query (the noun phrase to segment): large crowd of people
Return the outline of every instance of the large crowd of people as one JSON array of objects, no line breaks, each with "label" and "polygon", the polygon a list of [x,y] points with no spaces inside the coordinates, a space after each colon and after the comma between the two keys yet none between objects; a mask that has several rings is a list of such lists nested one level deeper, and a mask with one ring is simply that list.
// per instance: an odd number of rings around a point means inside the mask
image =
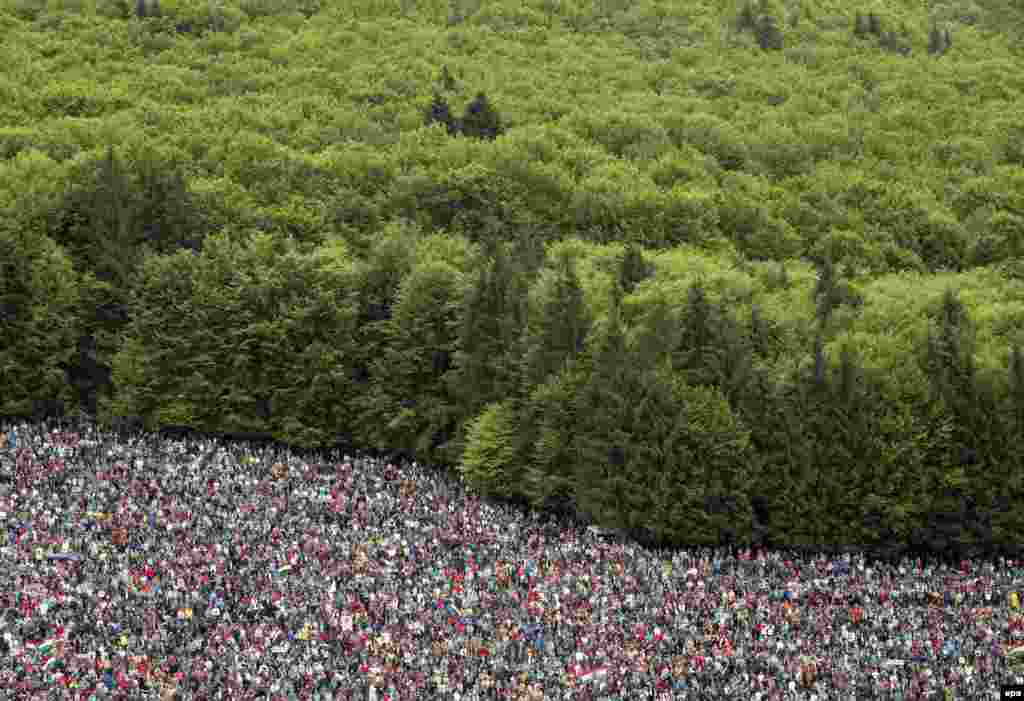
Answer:
[{"label": "large crowd of people", "polygon": [[1013,665],[1024,640],[1020,593],[1024,564],[1005,560],[940,564],[908,559],[890,565],[855,555],[829,557],[754,550],[655,552],[473,497],[459,483],[423,466],[332,453],[311,461],[282,449],[196,438],[118,437],[85,424],[74,429],[23,423],[3,427],[0,451],[0,686],[18,699],[357,699],[361,701],[515,699],[972,699],[997,698],[1000,684],[1024,681]]}]

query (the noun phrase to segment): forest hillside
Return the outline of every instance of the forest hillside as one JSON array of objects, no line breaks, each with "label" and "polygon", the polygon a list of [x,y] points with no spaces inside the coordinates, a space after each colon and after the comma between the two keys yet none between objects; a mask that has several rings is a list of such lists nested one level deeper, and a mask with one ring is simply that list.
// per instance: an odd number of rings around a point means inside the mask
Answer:
[{"label": "forest hillside", "polygon": [[0,415],[11,417],[86,411],[106,423],[266,437],[304,448],[346,443],[452,468],[478,493],[575,515],[659,544],[765,543],[804,547],[921,548],[965,553],[1019,547],[1024,528],[1024,120],[1024,6],[1017,0],[961,2],[674,2],[654,0],[349,0],[0,0]]}]

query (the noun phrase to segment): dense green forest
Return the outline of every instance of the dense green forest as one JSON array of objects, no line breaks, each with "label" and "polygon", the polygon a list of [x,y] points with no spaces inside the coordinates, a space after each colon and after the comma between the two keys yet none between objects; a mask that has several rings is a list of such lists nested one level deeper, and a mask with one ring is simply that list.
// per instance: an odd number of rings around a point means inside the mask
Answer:
[{"label": "dense green forest", "polygon": [[452,468],[479,494],[586,517],[660,545],[763,542],[793,546],[912,547],[961,552],[1020,546],[1024,532],[1024,25],[1024,6],[1017,0],[840,3],[832,0],[744,3],[600,0],[0,0],[0,387],[0,415],[11,417],[86,410],[108,423],[260,435],[307,448],[346,442]]}]

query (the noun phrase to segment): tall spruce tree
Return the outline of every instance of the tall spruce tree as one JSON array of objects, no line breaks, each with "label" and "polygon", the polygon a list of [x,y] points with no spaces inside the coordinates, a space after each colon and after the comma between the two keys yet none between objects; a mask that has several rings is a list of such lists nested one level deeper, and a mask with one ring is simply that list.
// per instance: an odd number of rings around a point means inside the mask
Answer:
[{"label": "tall spruce tree", "polygon": [[639,369],[630,361],[621,319],[622,288],[616,283],[612,290],[612,303],[606,326],[593,350],[589,380],[574,401],[575,414],[579,422],[575,438],[577,458],[573,477],[576,499],[587,512],[596,515],[604,524],[626,529],[638,524],[632,515],[643,505],[647,492],[639,474],[632,474],[628,484],[621,482],[612,485],[613,476],[621,477],[628,467],[636,464],[631,454],[636,444],[635,433],[638,427],[632,424],[629,408],[636,397]]},{"label": "tall spruce tree", "polygon": [[[960,456],[965,449],[975,451],[975,446],[987,441],[991,410],[987,408],[986,392],[979,388],[973,360],[972,328],[966,309],[954,290],[947,288],[934,315],[938,328],[934,333],[930,328],[926,343],[925,370],[932,386],[929,446],[925,464],[931,467],[927,477],[932,490],[925,495],[933,501],[929,509],[952,513],[959,508],[956,503],[965,494],[958,486],[950,491],[948,480],[958,480]],[[937,543],[948,540],[956,534],[934,533],[930,537]],[[988,446],[983,446],[983,452],[988,453]]]},{"label": "tall spruce tree", "polygon": [[856,12],[854,28],[854,35],[858,38],[863,38],[870,32],[868,20],[860,11]]},{"label": "tall spruce tree", "polygon": [[466,136],[479,139],[494,140],[504,131],[502,126],[500,117],[492,106],[483,92],[478,92],[475,98],[466,106],[461,123],[461,132]]},{"label": "tall spruce tree", "polygon": [[642,249],[635,244],[630,242],[627,247],[619,269],[619,282],[626,294],[631,294],[638,283],[653,275],[653,267],[645,260]]},{"label": "tall spruce tree", "polygon": [[868,32],[876,36],[881,36],[882,32],[880,19],[874,12],[868,13]]},{"label": "tall spruce tree", "polygon": [[753,353],[762,358],[767,356],[771,348],[770,341],[770,331],[768,322],[763,318],[759,304],[754,303],[751,307],[750,334],[751,349]]},{"label": "tall spruce tree", "polygon": [[941,54],[943,51],[943,40],[942,35],[938,29],[939,28],[933,26],[929,36],[928,53],[931,55]]},{"label": "tall spruce tree", "polygon": [[835,309],[841,305],[846,304],[858,307],[863,304],[863,297],[853,288],[848,284],[840,279],[830,259],[825,259],[820,263],[817,280],[811,297],[816,301],[816,318],[822,326],[826,325]]},{"label": "tall spruce tree", "polygon": [[529,319],[523,364],[523,380],[530,386],[537,386],[561,370],[566,361],[576,357],[584,348],[584,343],[591,326],[591,321],[585,303],[572,254],[563,250],[557,262],[550,296],[543,301],[537,319]]},{"label": "tall spruce tree", "polygon": [[756,33],[758,44],[762,50],[782,50],[784,42],[783,35],[777,25],[774,17],[768,15],[761,18],[757,28]]},{"label": "tall spruce tree", "polygon": [[[568,441],[574,426],[569,407],[570,398],[576,394],[586,371],[580,367],[592,321],[586,307],[572,254],[563,248],[551,272],[540,279],[550,283],[550,288],[541,288],[538,311],[535,315],[525,315],[519,350],[521,361],[520,390],[512,401],[518,429],[513,443],[517,465],[529,466],[522,484],[522,493],[535,507],[543,508],[548,500],[569,498],[571,494],[571,454]],[[527,251],[533,248],[525,238],[518,247]],[[527,296],[523,290],[520,294],[525,302]]]},{"label": "tall spruce tree", "polygon": [[687,294],[687,303],[682,325],[682,332],[679,343],[673,352],[673,367],[683,372],[691,385],[713,384],[716,379],[715,364],[715,310],[708,297],[702,280],[696,280],[691,284]]},{"label": "tall spruce tree", "polygon": [[1009,372],[1010,402],[1012,421],[1012,434],[1016,440],[1016,444],[1024,440],[1024,353],[1019,345],[1014,345],[1010,355]]},{"label": "tall spruce tree", "polygon": [[848,345],[844,344],[841,349],[838,376],[837,390],[842,403],[848,404],[853,400],[856,390],[860,371],[852,350]]},{"label": "tall spruce tree", "polygon": [[459,399],[462,416],[468,419],[474,417],[484,405],[505,399],[515,393],[518,383],[517,345],[521,335],[523,316],[519,298],[522,288],[514,279],[516,273],[505,249],[505,244],[492,235],[486,239],[486,263],[482,265],[475,283],[469,290],[461,305],[458,335],[454,357],[455,369],[449,376],[452,393]]},{"label": "tall spruce tree", "polygon": [[817,302],[816,313],[816,319],[823,324],[827,322],[836,304],[836,296],[835,292],[838,282],[836,273],[831,260],[827,258],[819,266],[816,283],[812,293],[813,299]]},{"label": "tall spruce tree", "polygon": [[665,361],[671,351],[676,348],[681,336],[680,321],[666,299],[657,296],[645,306],[642,316],[638,321],[638,331],[635,343],[637,359],[646,369],[654,369]]},{"label": "tall spruce tree", "polygon": [[457,86],[455,79],[451,75],[448,69],[447,65],[442,65],[441,80],[442,89],[448,92],[454,91]]},{"label": "tall spruce tree", "polygon": [[824,342],[820,333],[815,337],[814,346],[814,360],[813,373],[812,377],[815,388],[820,391],[827,387],[827,361],[824,350]]},{"label": "tall spruce tree", "polygon": [[703,283],[699,280],[693,283],[689,289],[686,309],[682,321],[679,340],[672,352],[672,365],[692,385],[715,385],[731,400],[735,399],[735,393],[740,391],[750,371],[750,353],[749,342],[739,325],[717,304],[708,299]]},{"label": "tall spruce tree", "polygon": [[424,126],[429,126],[434,123],[440,123],[444,125],[449,135],[454,137],[459,131],[459,125],[453,117],[446,99],[436,92],[434,92],[433,101],[425,114],[424,121]]},{"label": "tall spruce tree", "polygon": [[742,8],[737,18],[736,24],[738,31],[756,30],[757,25],[756,14],[752,3],[747,2]]}]

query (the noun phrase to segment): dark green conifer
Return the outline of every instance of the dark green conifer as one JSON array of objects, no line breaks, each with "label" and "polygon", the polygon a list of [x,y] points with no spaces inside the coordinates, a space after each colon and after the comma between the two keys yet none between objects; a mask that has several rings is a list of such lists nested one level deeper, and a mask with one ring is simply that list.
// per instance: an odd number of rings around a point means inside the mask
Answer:
[{"label": "dark green conifer", "polygon": [[876,13],[872,12],[867,12],[867,32],[877,37],[882,37],[882,21]]},{"label": "dark green conifer", "polygon": [[502,242],[495,235],[485,239],[485,252],[488,262],[482,266],[477,281],[462,302],[455,360],[456,370],[452,375],[452,394],[460,399],[464,417],[474,417],[488,402],[505,400],[515,391],[517,383],[515,349],[522,331],[522,320],[518,296],[523,290],[516,279],[517,271]]},{"label": "dark green conifer", "polygon": [[441,80],[442,86],[445,91],[454,91],[457,85],[455,80],[451,75],[446,64],[442,66]]},{"label": "dark green conifer", "polygon": [[529,387],[539,385],[561,370],[566,361],[577,356],[583,351],[585,338],[589,332],[591,323],[584,300],[583,293],[575,268],[575,263],[570,253],[563,251],[557,263],[554,292],[542,308],[538,318],[530,320],[525,342],[525,354],[523,360],[523,379]]},{"label": "dark green conifer", "polygon": [[619,281],[626,295],[632,293],[638,283],[649,277],[652,273],[652,266],[645,261],[642,250],[632,242],[627,247],[619,269]]},{"label": "dark green conifer", "polygon": [[737,20],[736,26],[739,31],[754,30],[757,28],[756,16],[752,5],[749,1],[741,10]]},{"label": "dark green conifer", "polygon": [[826,381],[827,360],[824,351],[824,344],[822,335],[820,333],[815,337],[814,348],[814,363],[813,378],[815,386],[820,389],[825,387]]},{"label": "dark green conifer", "polygon": [[839,395],[844,405],[849,405],[854,397],[859,379],[859,369],[857,361],[852,350],[848,344],[844,344],[841,349],[838,376],[838,387]]},{"label": "dark green conifer", "polygon": [[816,318],[823,323],[827,322],[836,305],[836,289],[838,285],[838,280],[831,260],[827,258],[820,264],[816,283],[812,295],[813,299],[817,302]]},{"label": "dark green conifer", "polygon": [[783,37],[782,33],[776,25],[775,18],[769,15],[762,18],[757,29],[757,41],[761,49],[766,50],[781,50],[783,47]]},{"label": "dark green conifer", "polygon": [[856,15],[854,30],[854,35],[859,38],[863,38],[870,32],[868,20],[863,14],[858,11]]},{"label": "dark green conifer", "polygon": [[690,286],[685,313],[680,321],[680,333],[671,354],[673,368],[677,371],[692,385],[713,385],[719,388],[729,397],[745,383],[749,370],[750,343],[736,321],[719,305],[708,298],[702,282],[698,279]]},{"label": "dark green conifer", "polygon": [[483,92],[479,92],[473,101],[467,105],[460,125],[462,134],[469,137],[489,140],[493,140],[504,131],[498,114],[490,104]]},{"label": "dark green conifer", "polygon": [[452,116],[447,101],[440,94],[435,92],[431,106],[427,110],[424,123],[428,126],[436,122],[444,125],[449,135],[453,136],[458,133],[458,125]]},{"label": "dark green conifer", "polygon": [[760,306],[754,302],[751,308],[751,345],[754,353],[762,357],[766,355],[769,349],[769,337],[767,324],[761,315]]},{"label": "dark green conifer", "polygon": [[1014,428],[1017,439],[1024,439],[1024,353],[1019,345],[1014,345],[1011,354],[1009,367],[1012,415],[1014,419]]},{"label": "dark green conifer", "polygon": [[942,36],[937,27],[933,27],[930,33],[929,39],[928,52],[931,55],[941,54],[943,50],[943,41]]}]

